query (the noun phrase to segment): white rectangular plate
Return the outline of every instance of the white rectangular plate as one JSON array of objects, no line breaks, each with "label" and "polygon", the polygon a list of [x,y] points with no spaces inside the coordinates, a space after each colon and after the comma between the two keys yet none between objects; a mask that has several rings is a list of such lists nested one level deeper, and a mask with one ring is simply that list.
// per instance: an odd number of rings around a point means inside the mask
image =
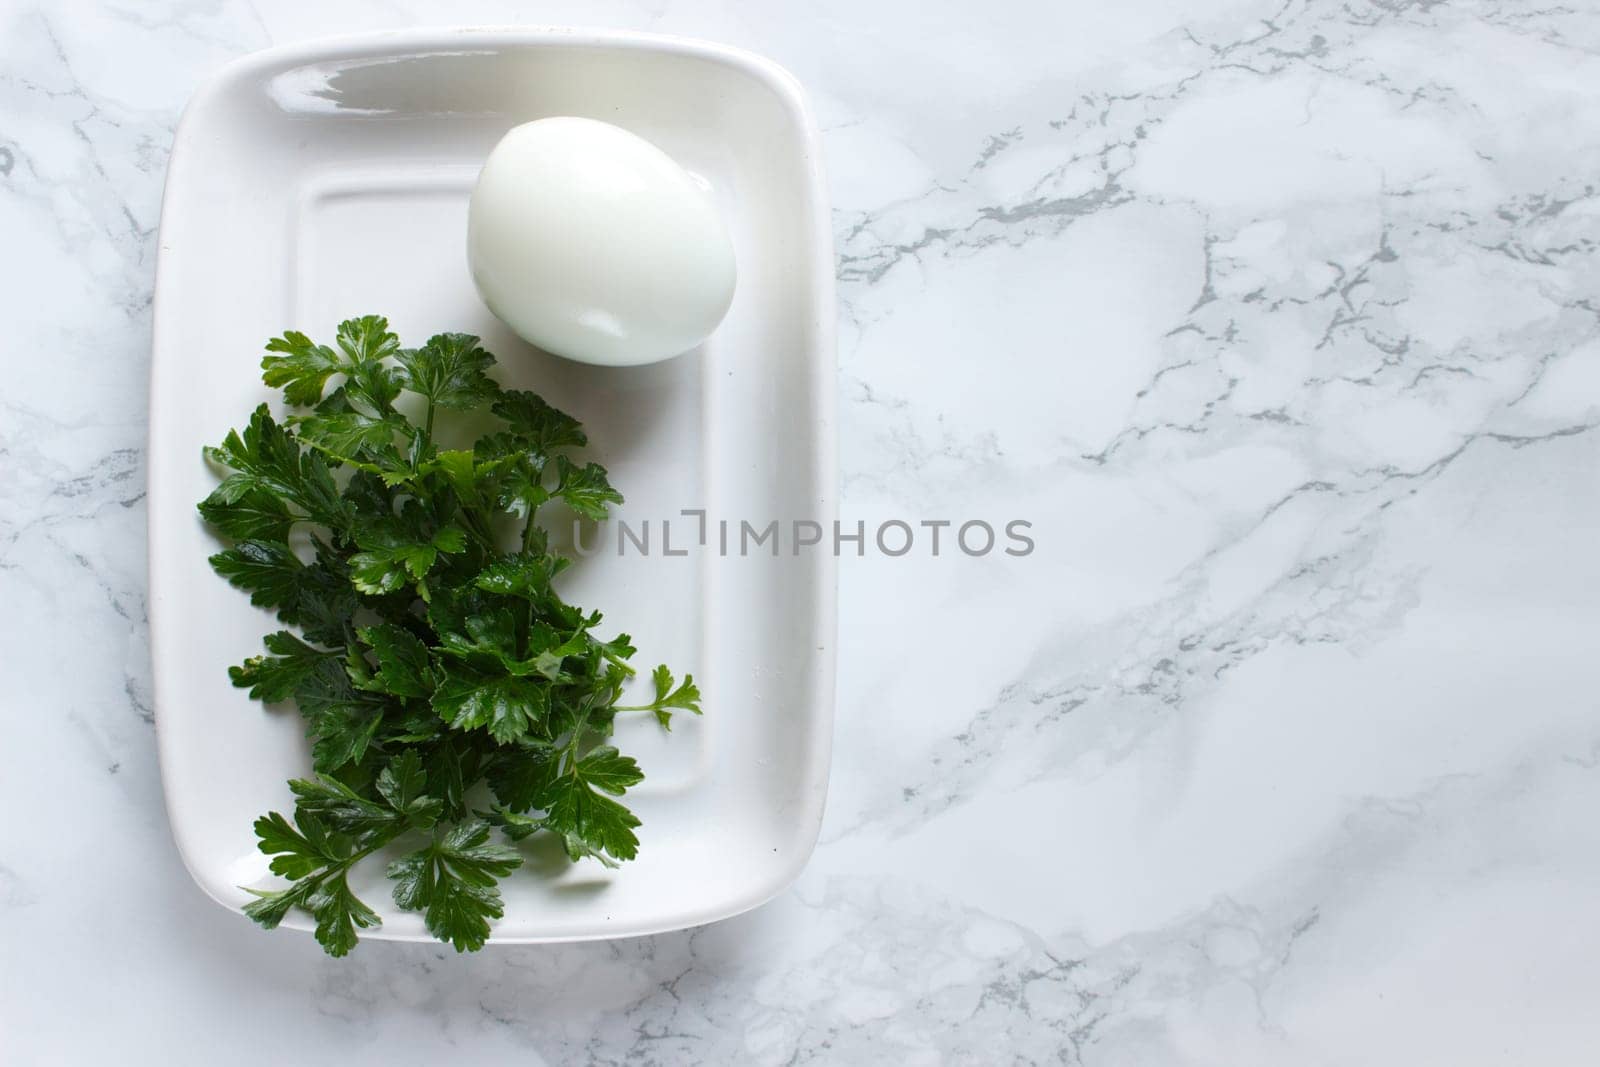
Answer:
[{"label": "white rectangular plate", "polygon": [[[262,52],[230,65],[195,96],[176,134],[163,207],[156,295],[149,468],[151,616],[160,752],[170,820],[186,865],[206,893],[236,911],[250,899],[242,887],[273,884],[250,828],[257,814],[291,807],[285,780],[309,771],[308,749],[293,709],[265,709],[229,684],[225,668],[255,653],[276,622],[208,569],[219,543],[194,510],[218,479],[200,455],[261,402],[282,403],[259,379],[265,339],[293,328],[324,341],[343,317],[386,314],[406,345],[443,330],[476,333],[499,359],[502,384],[535,390],[584,421],[597,459],[628,498],[621,517],[652,526],[651,556],[600,551],[564,575],[566,595],[632,634],[644,669],[663,661],[700,681],[706,716],[678,718],[670,736],[637,717],[620,727],[618,745],[638,758],[648,778],[629,798],[642,821],[640,858],[612,873],[589,861],[570,867],[539,852],[503,885],[507,911],[492,935],[498,943],[590,939],[657,932],[727,917],[770,898],[796,875],[816,842],[826,785],[833,695],[835,560],[826,550],[783,555],[720,556],[716,522],[834,520],[832,257],[816,130],[796,83],[767,61],[717,46],[641,35],[514,30],[419,31],[351,38]],[[538,353],[513,337],[476,299],[465,260],[466,201],[481,160],[510,126],[549,115],[581,115],[616,123],[656,143],[709,185],[732,232],[741,270],[730,315],[701,349],[651,368],[586,368]],[[420,917],[394,908],[379,864],[368,863],[351,882],[384,920],[368,937],[426,940]],[[687,556],[661,555],[661,522],[671,518],[674,548],[691,546]],[[697,546],[698,522],[679,512],[704,507],[710,524],[706,547]]]}]

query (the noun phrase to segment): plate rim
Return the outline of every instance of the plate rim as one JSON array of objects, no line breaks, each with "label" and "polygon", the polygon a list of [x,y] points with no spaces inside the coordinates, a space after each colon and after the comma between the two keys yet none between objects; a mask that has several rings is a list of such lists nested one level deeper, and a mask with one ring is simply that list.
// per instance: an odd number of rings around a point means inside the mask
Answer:
[{"label": "plate rim", "polygon": [[[165,174],[152,293],[152,325],[146,460],[147,484],[147,623],[150,646],[153,713],[166,822],[183,866],[204,895],[232,913],[242,914],[242,905],[222,896],[191,855],[192,843],[179,834],[170,780],[172,732],[162,711],[171,657],[161,656],[166,615],[159,592],[167,584],[157,554],[170,492],[157,457],[157,429],[163,425],[166,335],[171,303],[163,299],[163,276],[168,257],[166,226],[187,185],[187,147],[206,107],[232,89],[278,68],[342,60],[461,51],[463,47],[493,51],[527,48],[596,47],[681,56],[723,65],[766,87],[790,115],[800,135],[808,232],[818,253],[811,279],[815,340],[807,378],[817,425],[812,453],[817,461],[808,494],[824,527],[837,518],[839,475],[837,453],[837,302],[833,239],[819,127],[799,80],[776,62],[738,47],[690,37],[625,30],[574,27],[477,25],[453,27],[423,27],[339,34],[276,45],[232,59],[203,80],[193,92],[176,125]],[[838,559],[821,553],[812,589],[817,609],[809,640],[818,651],[808,666],[816,724],[806,762],[817,770],[815,813],[789,863],[766,880],[687,921],[638,922],[623,930],[552,934],[492,934],[486,945],[575,943],[654,935],[730,919],[770,901],[794,883],[815,851],[826,809],[837,687]],[[435,944],[429,933],[387,932],[381,926],[363,934],[363,939]],[[311,925],[290,918],[282,927],[310,931]]]}]

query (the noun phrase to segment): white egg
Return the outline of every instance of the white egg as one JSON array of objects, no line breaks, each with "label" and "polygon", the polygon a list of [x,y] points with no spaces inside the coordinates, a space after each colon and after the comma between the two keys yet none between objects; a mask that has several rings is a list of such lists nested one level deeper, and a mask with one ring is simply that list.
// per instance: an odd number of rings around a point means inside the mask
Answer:
[{"label": "white egg", "polygon": [[696,347],[715,330],[731,305],[736,273],[732,241],[707,192],[665,152],[635,134],[601,121],[557,116],[520,125],[509,131],[488,156],[470,200],[468,234],[469,263],[475,284],[486,305],[522,338],[549,352],[586,363],[621,366],[657,362]]}]

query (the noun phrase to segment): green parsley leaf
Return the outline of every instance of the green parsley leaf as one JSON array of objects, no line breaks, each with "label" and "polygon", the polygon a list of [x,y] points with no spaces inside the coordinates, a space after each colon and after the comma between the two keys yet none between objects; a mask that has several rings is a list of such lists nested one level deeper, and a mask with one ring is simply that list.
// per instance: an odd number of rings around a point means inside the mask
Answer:
[{"label": "green parsley leaf", "polygon": [[393,411],[371,414],[357,409],[350,403],[346,388],[342,387],[318,406],[315,413],[289,419],[300,440],[312,445],[341,462],[352,462],[367,455],[381,460],[390,453],[397,434],[410,435],[414,430],[404,417]]},{"label": "green parsley leaf", "polygon": [[346,877],[351,864],[388,839],[368,840],[359,851],[349,837],[330,830],[302,805],[296,812],[297,827],[275,811],[257,820],[255,826],[261,852],[272,855],[272,872],[295,880],[289,888],[276,891],[248,890],[258,898],[243,909],[246,915],[267,929],[275,928],[293,907],[310,911],[316,921],[316,937],[331,956],[346,955],[357,941],[356,929],[378,925],[379,917],[350,891]]},{"label": "green parsley leaf", "polygon": [[532,392],[505,390],[492,405],[492,412],[508,423],[510,431],[524,448],[546,455],[567,448],[581,447],[587,444],[587,437],[576,419],[546,403],[542,398]]},{"label": "green parsley leaf", "polygon": [[402,825],[403,816],[385,804],[365,798],[337,779],[322,776],[314,779],[293,779],[288,783],[297,800],[297,820],[304,827],[304,816],[308,813],[331,828],[346,834],[363,835],[392,830]]},{"label": "green parsley leaf", "polygon": [[285,544],[278,542],[246,540],[209,558],[213,569],[236,586],[250,592],[253,605],[276,608],[281,621],[302,626],[308,638],[319,643],[336,645],[344,642],[347,624],[357,605],[347,579],[334,571],[327,545],[317,543],[318,558],[312,565],[304,565]]},{"label": "green parsley leaf", "polygon": [[349,763],[359,762],[374,739],[392,705],[386,696],[356,688],[345,665],[330,658],[298,684],[294,692],[297,704],[307,723],[307,733],[313,740],[312,753],[316,770],[330,774]]},{"label": "green parsley leaf", "polygon": [[507,838],[514,842],[522,841],[545,828],[543,818],[519,813],[505,808],[497,807],[487,812],[480,813],[490,824],[500,829]]},{"label": "green parsley leaf", "polygon": [[404,816],[412,828],[422,830],[431,829],[443,810],[443,801],[426,795],[427,782],[421,759],[417,752],[408,750],[387,765],[378,777],[375,786],[378,793],[398,813]]},{"label": "green parsley leaf", "polygon": [[643,780],[643,775],[634,759],[621,755],[615,747],[603,746],[592,750],[578,762],[576,773],[590,785],[614,796],[621,796],[628,789]]},{"label": "green parsley leaf", "polygon": [[381,924],[380,917],[350,891],[345,871],[341,870],[321,884],[307,898],[306,905],[311,911],[316,921],[315,935],[328,954],[336,958],[346,955],[357,943],[357,928],[368,928]]},{"label": "green parsley leaf", "polygon": [[337,327],[336,342],[351,364],[373,363],[398,354],[400,347],[398,336],[388,330],[388,321],[384,316],[369,315],[341,322]]},{"label": "green parsley leaf", "polygon": [[352,580],[357,589],[367,594],[386,594],[401,588],[408,580],[422,582],[435,565],[441,553],[459,553],[466,546],[466,535],[458,527],[447,527],[438,531],[425,542],[410,542],[399,538],[387,539],[378,535],[365,539],[364,550],[350,557]]},{"label": "green parsley leaf", "polygon": [[247,890],[258,898],[243,907],[243,913],[266,929],[275,929],[293,908],[307,908],[309,898],[318,889],[318,881],[312,877],[297,882],[287,889],[278,891]]},{"label": "green parsley leaf", "polygon": [[315,561],[300,570],[294,602],[278,611],[280,620],[299,627],[309,641],[328,646],[339,646],[346,643],[354,629],[353,617],[359,605],[349,575],[347,562],[332,545],[314,538]]},{"label": "green parsley leaf", "polygon": [[272,542],[286,542],[295,519],[282,499],[269,491],[257,488],[245,490],[239,498],[229,503],[209,498],[198,505],[202,517],[226,536],[238,540],[256,540]]},{"label": "green parsley leaf", "polygon": [[432,706],[450,725],[459,730],[486,729],[495,740],[503,744],[520,739],[544,719],[549,707],[549,691],[546,685],[528,678],[508,675],[484,675],[466,668],[447,666],[432,698]]},{"label": "green parsley leaf", "polygon": [[622,632],[610,641],[602,642],[591,636],[590,640],[596,650],[610,663],[620,668],[628,675],[632,675],[635,671],[627,662],[637,651],[631,643],[631,636]]},{"label": "green parsley leaf", "polygon": [[250,697],[269,703],[276,703],[287,699],[335,654],[314,649],[288,631],[279,631],[264,637],[264,644],[271,655],[250,657],[243,664],[229,669],[229,676],[236,687],[249,689]]},{"label": "green parsley leaf", "polygon": [[358,469],[353,472],[342,494],[343,499],[350,505],[357,515],[370,521],[374,518],[394,514],[394,492],[379,475],[373,472]]},{"label": "green parsley leaf", "polygon": [[447,333],[435,335],[420,349],[398,351],[397,356],[401,369],[400,382],[403,387],[422,396],[441,407],[469,410],[494,399],[500,389],[485,373],[495,362],[494,357],[480,347],[478,338],[469,334]]},{"label": "green parsley leaf", "polygon": [[298,510],[302,517],[339,530],[348,526],[349,514],[324,461],[315,452],[303,452],[291,434],[272,419],[264,403],[255,410],[243,435],[231,430],[220,445],[206,450],[206,455],[216,463],[234,470],[205,501],[211,507],[237,503],[253,492],[269,492]]},{"label": "green parsley leaf", "polygon": [[580,467],[561,455],[556,457],[558,480],[553,495],[562,499],[576,512],[584,517],[597,521],[607,518],[609,504],[622,504],[624,497],[610,485],[605,468],[592,462]]},{"label": "green parsley leaf", "polygon": [[404,910],[423,912],[426,926],[439,939],[451,943],[459,952],[479,950],[490,936],[489,920],[501,917],[504,908],[496,883],[523,862],[516,850],[488,842],[490,825],[482,820],[470,820],[441,835],[436,834],[430,844],[391,863],[387,875],[396,881],[393,900]]},{"label": "green parsley leaf", "polygon": [[638,839],[633,832],[641,823],[626,807],[602,793],[619,795],[644,777],[631,758],[621,756],[614,747],[604,746],[595,749],[581,759],[569,762],[560,775],[543,791],[537,803],[546,810],[545,825],[564,837],[571,858],[580,858],[582,852],[574,846],[574,842],[618,860],[631,860],[637,855]]},{"label": "green parsley leaf", "polygon": [[488,782],[497,800],[509,811],[520,813],[532,809],[559,772],[561,761],[555,746],[538,740],[524,739],[517,746],[502,750],[488,770]]},{"label": "green parsley leaf", "polygon": [[299,576],[304,566],[284,543],[253,540],[247,540],[210,557],[209,561],[213,569],[235,586],[250,592],[252,605],[267,607],[290,607],[295,603],[299,589]]},{"label": "green parsley leaf", "polygon": [[306,335],[297,331],[286,331],[282,336],[269,340],[266,346],[268,353],[282,353],[264,357],[261,362],[264,383],[273,387],[284,387],[285,400],[293,406],[314,406],[320,401],[326,381],[343,368],[339,355],[326,346],[314,344]]},{"label": "green parsley leaf", "polygon": [[452,732],[437,738],[422,749],[422,757],[425,771],[432,793],[444,802],[446,814],[451,818],[457,818],[465,811],[465,794],[468,787],[477,781],[478,754],[474,746],[480,736],[468,735]]},{"label": "green parsley leaf", "polygon": [[685,710],[697,715],[701,713],[700,705],[701,695],[691,675],[685,675],[683,683],[675,688],[672,672],[664,664],[658,666],[651,675],[655,694],[652,703],[645,705],[613,707],[612,711],[649,711],[653,713],[662,727],[669,729],[672,709]]},{"label": "green parsley leaf", "polygon": [[316,828],[311,835],[304,834],[279,813],[272,812],[257,819],[254,827],[261,852],[275,857],[269,866],[273,873],[292,879],[299,879],[342,857],[330,851],[325,834],[313,820],[308,820],[308,826]]},{"label": "green parsley leaf", "polygon": [[538,601],[549,594],[553,577],[569,566],[569,560],[540,553],[522,553],[498,558],[475,577],[474,583],[477,588],[488,592]]},{"label": "green parsley leaf", "polygon": [[652,674],[655,690],[654,711],[658,720],[663,727],[669,727],[671,714],[669,709],[685,710],[697,715],[701,714],[700,701],[701,697],[692,675],[686,675],[681,685],[673,689],[673,675],[665,664],[658,666]]},{"label": "green parsley leaf", "polygon": [[428,649],[415,635],[393,622],[359,630],[361,639],[372,651],[378,662],[378,668],[367,688],[401,697],[427,697],[433,689]]}]

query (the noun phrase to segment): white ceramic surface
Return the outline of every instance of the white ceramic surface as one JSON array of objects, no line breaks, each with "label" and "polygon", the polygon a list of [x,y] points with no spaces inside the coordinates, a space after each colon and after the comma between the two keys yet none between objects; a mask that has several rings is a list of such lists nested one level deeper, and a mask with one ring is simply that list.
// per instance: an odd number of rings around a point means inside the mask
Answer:
[{"label": "white ceramic surface", "polygon": [[[197,92],[176,135],[163,206],[155,311],[149,495],[154,702],[168,810],[184,862],[209,895],[235,909],[252,899],[239,887],[275,885],[250,831],[256,814],[291,806],[285,781],[310,769],[297,715],[267,712],[229,684],[224,668],[256,652],[273,619],[210,572],[205,559],[219,544],[193,510],[217,479],[198,454],[275,393],[259,381],[263,341],[288,327],[326,338],[339,318],[385,313],[407,344],[446,329],[476,333],[499,358],[502,384],[535,390],[584,421],[596,457],[628,499],[616,519],[656,531],[647,556],[608,526],[606,544],[563,576],[565,594],[632,635],[644,666],[663,661],[697,677],[707,715],[680,716],[670,737],[640,716],[619,726],[618,745],[638,758],[648,778],[629,797],[643,824],[639,858],[617,869],[534,861],[503,884],[506,915],[493,929],[498,944],[636,935],[716,920],[756,905],[790,883],[811,852],[823,812],[832,706],[835,559],[830,554],[719,556],[715,524],[704,548],[695,545],[702,508],[709,522],[833,517],[833,276],[815,133],[797,85],[773,64],[726,48],[632,35],[486,31],[378,35],[271,51],[234,63]],[[735,303],[713,338],[683,357],[638,370],[580,366],[521,344],[478,300],[466,266],[466,201],[482,159],[510,126],[549,115],[601,116],[658,144],[708,185],[746,267]],[[367,938],[428,939],[419,915],[394,908],[381,862],[368,862],[350,880],[384,920]],[[675,523],[674,549],[687,555],[663,555],[662,522]],[[308,930],[308,917],[295,914],[284,925]]]},{"label": "white ceramic surface", "polygon": [[[1600,95],[1600,10],[1592,4],[1382,0],[1009,0],[539,0],[83,0],[9,7],[0,18],[0,298],[6,314],[0,413],[0,741],[0,1057],[8,1067],[86,1063],[784,1065],[1061,1063],[1086,1067],[1589,1067],[1600,1044],[1600,736],[1595,693],[1600,523],[1600,144],[1586,133]],[[231,58],[264,46],[363,28],[535,19],[707,36],[772,56],[803,81],[822,125],[839,261],[841,512],[846,521],[1024,515],[1038,524],[1029,559],[843,558],[835,751],[821,842],[793,888],[762,908],[705,928],[616,942],[514,947],[462,957],[437,944],[371,943],[333,962],[307,936],[266,934],[201,898],[173,849],[157,771],[146,628],[144,408],[159,197],[175,120],[197,85]]]}]

